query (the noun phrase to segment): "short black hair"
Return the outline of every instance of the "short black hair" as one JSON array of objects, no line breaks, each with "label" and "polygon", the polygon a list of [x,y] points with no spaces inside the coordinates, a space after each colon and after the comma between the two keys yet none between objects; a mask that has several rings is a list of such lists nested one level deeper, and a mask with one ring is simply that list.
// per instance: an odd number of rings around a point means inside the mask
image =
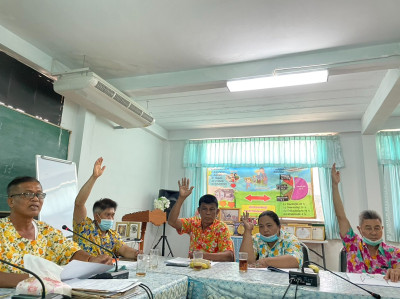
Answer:
[{"label": "short black hair", "polygon": [[108,198],[104,198],[95,202],[93,206],[93,214],[99,213],[98,214],[109,208],[114,208],[115,211],[117,208],[117,203],[114,201]]},{"label": "short black hair", "polygon": [[35,182],[40,184],[41,185],[39,181],[36,178],[28,176],[20,176],[22,177],[17,177],[15,178],[8,184],[7,189],[7,194],[8,196],[12,195],[10,193],[12,188],[26,182]]},{"label": "short black hair", "polygon": [[202,203],[209,204],[210,204],[214,203],[216,206],[218,210],[218,202],[217,198],[213,195],[209,194],[207,194],[200,197],[199,202],[199,207],[200,207]]},{"label": "short black hair", "polygon": [[376,212],[372,210],[365,210],[361,212],[359,216],[359,223],[360,227],[361,225],[364,220],[373,219],[378,219],[382,225],[382,220],[379,214]]},{"label": "short black hair", "polygon": [[261,217],[266,216],[267,216],[273,219],[274,222],[279,226],[280,226],[280,221],[278,216],[275,212],[268,210],[263,212],[259,215],[258,220],[259,221]]}]

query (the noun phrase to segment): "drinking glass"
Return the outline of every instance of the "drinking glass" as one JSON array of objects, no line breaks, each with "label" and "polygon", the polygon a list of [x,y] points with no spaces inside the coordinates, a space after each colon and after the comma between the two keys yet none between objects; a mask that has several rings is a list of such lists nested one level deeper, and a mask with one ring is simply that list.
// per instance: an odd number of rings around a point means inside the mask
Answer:
[{"label": "drinking glass", "polygon": [[248,253],[246,252],[239,252],[239,271],[245,273],[243,272],[247,272],[248,266]]},{"label": "drinking glass", "polygon": [[137,262],[136,275],[142,277],[143,277],[146,275],[147,261],[147,256],[144,254],[138,254],[137,257]]},{"label": "drinking glass", "polygon": [[194,251],[193,254],[193,268],[198,271],[202,269],[202,263],[203,255],[203,251]]},{"label": "drinking glass", "polygon": [[158,267],[158,263],[159,251],[158,249],[150,249],[150,257],[149,265],[150,269],[154,270],[155,269]]}]

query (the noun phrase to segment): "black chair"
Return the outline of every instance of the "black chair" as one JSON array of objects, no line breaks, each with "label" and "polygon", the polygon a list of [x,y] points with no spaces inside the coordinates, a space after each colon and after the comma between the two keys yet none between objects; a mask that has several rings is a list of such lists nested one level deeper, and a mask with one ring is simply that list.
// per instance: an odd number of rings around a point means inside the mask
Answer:
[{"label": "black chair", "polygon": [[300,243],[302,247],[303,257],[303,263],[304,267],[308,267],[310,265],[309,258],[309,250],[307,246],[302,242],[298,242]]},{"label": "black chair", "polygon": [[346,272],[347,270],[347,256],[345,248],[342,248],[340,252],[339,260],[340,266],[339,264],[340,272]]}]

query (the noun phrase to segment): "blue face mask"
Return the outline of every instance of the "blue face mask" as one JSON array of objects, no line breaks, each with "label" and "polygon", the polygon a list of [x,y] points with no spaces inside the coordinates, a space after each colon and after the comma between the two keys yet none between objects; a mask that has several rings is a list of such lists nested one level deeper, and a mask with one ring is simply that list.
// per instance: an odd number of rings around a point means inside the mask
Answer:
[{"label": "blue face mask", "polygon": [[267,237],[262,235],[261,233],[260,235],[260,239],[265,242],[272,243],[270,242],[275,242],[279,238],[277,234],[275,234],[271,236]]},{"label": "blue face mask", "polygon": [[377,246],[384,241],[383,240],[382,238],[378,240],[374,241],[371,240],[365,237],[362,238],[365,243],[371,246]]},{"label": "blue face mask", "polygon": [[106,231],[112,228],[113,226],[113,220],[109,219],[101,219],[101,223],[100,221],[99,226],[102,231]]}]

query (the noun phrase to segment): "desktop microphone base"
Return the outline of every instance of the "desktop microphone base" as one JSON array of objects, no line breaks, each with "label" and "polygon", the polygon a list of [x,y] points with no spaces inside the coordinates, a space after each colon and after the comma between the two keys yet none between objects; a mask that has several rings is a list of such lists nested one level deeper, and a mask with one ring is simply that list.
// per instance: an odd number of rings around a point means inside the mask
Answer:
[{"label": "desktop microphone base", "polygon": [[127,270],[121,270],[123,271],[113,272],[108,272],[97,274],[93,276],[89,277],[89,279],[128,279],[129,277],[129,271]]},{"label": "desktop microphone base", "polygon": [[311,286],[315,286],[315,287],[319,286],[319,275],[316,273],[308,273],[292,271],[289,271],[289,281],[293,284],[304,285]]}]

